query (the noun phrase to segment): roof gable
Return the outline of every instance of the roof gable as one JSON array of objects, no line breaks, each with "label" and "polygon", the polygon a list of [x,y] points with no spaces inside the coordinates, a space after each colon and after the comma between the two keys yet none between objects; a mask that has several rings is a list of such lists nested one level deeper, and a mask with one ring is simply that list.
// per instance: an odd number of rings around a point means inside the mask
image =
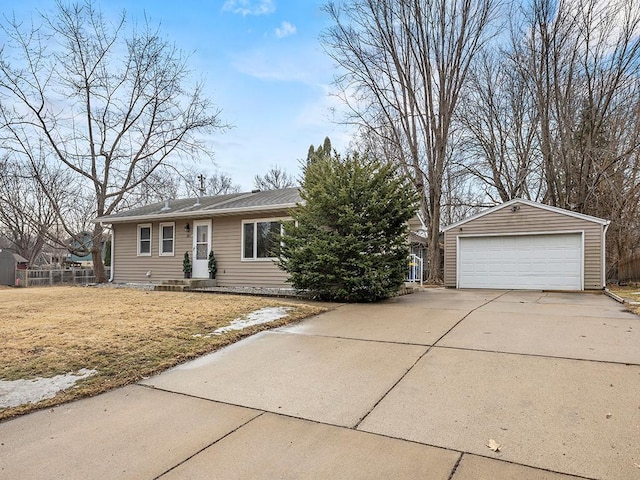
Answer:
[{"label": "roof gable", "polygon": [[465,219],[444,227],[442,231],[445,232],[454,228],[459,227],[469,222],[480,218],[506,208],[510,208],[519,203],[541,209],[579,219],[603,225],[608,225],[610,221],[584,214],[536,202],[529,200],[516,198],[488,209]]}]

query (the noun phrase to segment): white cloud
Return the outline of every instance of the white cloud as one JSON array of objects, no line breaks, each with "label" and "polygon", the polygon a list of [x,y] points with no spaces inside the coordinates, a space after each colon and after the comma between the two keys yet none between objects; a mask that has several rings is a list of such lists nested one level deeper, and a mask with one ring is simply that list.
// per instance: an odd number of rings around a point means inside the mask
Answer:
[{"label": "white cloud", "polygon": [[295,26],[290,23],[286,21],[283,21],[280,26],[275,29],[275,34],[277,38],[282,38],[295,34],[297,30]]},{"label": "white cloud", "polygon": [[226,0],[222,8],[224,12],[227,11],[244,16],[249,15],[263,15],[272,13],[276,10],[272,0],[259,0],[255,1],[251,0]]},{"label": "white cloud", "polygon": [[315,83],[314,74],[318,72],[313,68],[314,66],[308,58],[298,56],[291,52],[275,51],[268,49],[257,49],[237,54],[232,64],[236,70],[242,73],[261,80],[289,81],[305,83]]}]

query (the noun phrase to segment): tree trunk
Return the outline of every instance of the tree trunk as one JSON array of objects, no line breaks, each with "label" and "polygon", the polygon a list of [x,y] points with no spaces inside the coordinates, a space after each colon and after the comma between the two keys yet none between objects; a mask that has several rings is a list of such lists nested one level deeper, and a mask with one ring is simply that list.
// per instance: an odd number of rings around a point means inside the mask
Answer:
[{"label": "tree trunk", "polygon": [[95,279],[96,283],[104,283],[108,281],[108,278],[106,274],[103,258],[102,238],[103,234],[103,226],[96,224],[93,231],[93,238],[91,250],[92,256]]},{"label": "tree trunk", "polygon": [[432,226],[431,231],[431,238],[428,245],[428,259],[429,263],[428,268],[428,274],[427,283],[432,284],[442,284],[443,280],[441,272],[441,251],[438,238],[439,234],[439,229]]}]

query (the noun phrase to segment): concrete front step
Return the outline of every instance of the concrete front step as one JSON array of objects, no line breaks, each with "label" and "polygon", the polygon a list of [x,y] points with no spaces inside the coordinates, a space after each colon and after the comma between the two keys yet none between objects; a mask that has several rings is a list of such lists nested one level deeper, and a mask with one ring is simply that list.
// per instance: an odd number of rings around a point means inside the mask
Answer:
[{"label": "concrete front step", "polygon": [[155,291],[166,291],[179,292],[188,291],[190,290],[189,286],[185,285],[176,285],[160,284],[155,286]]},{"label": "concrete front step", "polygon": [[217,281],[214,279],[173,279],[164,281],[161,285],[156,285],[155,290],[160,291],[188,291],[193,289],[202,288],[213,287],[217,286]]}]

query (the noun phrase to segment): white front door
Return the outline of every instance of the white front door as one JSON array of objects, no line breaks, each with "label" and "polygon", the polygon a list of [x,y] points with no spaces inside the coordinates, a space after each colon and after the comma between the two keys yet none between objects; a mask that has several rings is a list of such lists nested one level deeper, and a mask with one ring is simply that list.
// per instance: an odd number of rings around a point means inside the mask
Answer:
[{"label": "white front door", "polygon": [[211,249],[211,222],[208,220],[193,221],[193,236],[192,277],[195,278],[209,278],[208,265],[208,256]]}]

